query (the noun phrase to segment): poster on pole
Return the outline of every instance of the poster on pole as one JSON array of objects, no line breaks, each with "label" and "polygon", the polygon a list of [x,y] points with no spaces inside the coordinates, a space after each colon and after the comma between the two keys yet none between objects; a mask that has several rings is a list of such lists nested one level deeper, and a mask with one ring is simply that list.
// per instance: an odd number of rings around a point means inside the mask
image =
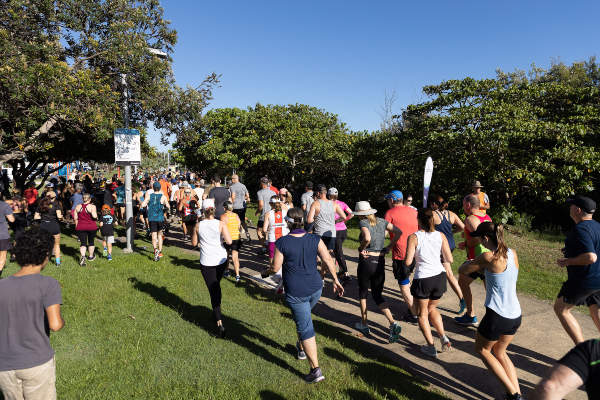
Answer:
[{"label": "poster on pole", "polygon": [[423,200],[423,208],[427,207],[427,202],[432,175],[433,169],[433,162],[431,157],[428,157],[426,162],[424,176]]},{"label": "poster on pole", "polygon": [[140,134],[138,129],[130,129],[120,128],[115,130],[114,136],[115,146],[115,164],[120,166],[135,165],[141,165],[141,157]]}]

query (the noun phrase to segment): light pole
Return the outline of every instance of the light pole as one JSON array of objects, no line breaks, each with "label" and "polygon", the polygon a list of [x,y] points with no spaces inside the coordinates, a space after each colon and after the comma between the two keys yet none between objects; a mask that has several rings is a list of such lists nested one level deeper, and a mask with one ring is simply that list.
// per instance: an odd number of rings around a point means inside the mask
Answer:
[{"label": "light pole", "polygon": [[[126,248],[122,251],[125,253],[130,253],[133,251],[134,241],[134,225],[132,201],[132,188],[131,169],[131,165],[125,165],[125,172],[126,216]],[[124,128],[129,129],[128,114],[128,103],[127,84],[126,80],[127,74],[121,74],[121,81],[123,88],[123,110]],[[158,57],[163,59],[167,59],[167,53],[157,49],[148,48],[149,52]]]}]

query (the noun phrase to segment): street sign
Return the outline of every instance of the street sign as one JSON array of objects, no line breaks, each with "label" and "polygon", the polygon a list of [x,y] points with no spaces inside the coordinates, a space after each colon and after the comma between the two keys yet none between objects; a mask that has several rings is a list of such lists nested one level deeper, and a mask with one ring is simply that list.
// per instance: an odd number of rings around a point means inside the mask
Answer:
[{"label": "street sign", "polygon": [[115,164],[120,166],[135,165],[141,165],[141,157],[140,134],[138,129],[130,129],[120,128],[115,130],[114,136],[115,144]]}]

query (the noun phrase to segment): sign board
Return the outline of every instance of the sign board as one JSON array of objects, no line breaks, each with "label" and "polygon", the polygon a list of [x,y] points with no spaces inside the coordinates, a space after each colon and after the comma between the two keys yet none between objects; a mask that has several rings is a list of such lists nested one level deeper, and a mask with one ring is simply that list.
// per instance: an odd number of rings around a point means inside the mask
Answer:
[{"label": "sign board", "polygon": [[433,162],[431,157],[428,157],[426,162],[424,176],[423,202],[423,207],[427,207],[427,202],[429,191],[430,184],[432,176],[433,168]]},{"label": "sign board", "polygon": [[141,157],[140,134],[138,129],[127,129],[121,128],[115,130],[114,136],[115,144],[115,164],[120,166],[135,165],[141,165]]}]

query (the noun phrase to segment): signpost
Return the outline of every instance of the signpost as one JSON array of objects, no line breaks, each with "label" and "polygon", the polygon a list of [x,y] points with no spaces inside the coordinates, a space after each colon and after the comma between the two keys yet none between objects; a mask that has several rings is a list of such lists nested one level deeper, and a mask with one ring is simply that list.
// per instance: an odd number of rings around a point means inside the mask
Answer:
[{"label": "signpost", "polygon": [[140,135],[139,130],[135,129],[120,128],[115,130],[115,164],[125,167],[126,223],[126,247],[124,251],[127,253],[133,251],[133,242],[134,238],[133,231],[134,226],[132,200],[131,169],[131,165],[141,165],[141,156]]},{"label": "signpost", "polygon": [[423,202],[423,208],[427,207],[427,202],[429,191],[430,184],[432,176],[433,168],[433,162],[431,157],[428,157],[426,162],[424,176]]}]

